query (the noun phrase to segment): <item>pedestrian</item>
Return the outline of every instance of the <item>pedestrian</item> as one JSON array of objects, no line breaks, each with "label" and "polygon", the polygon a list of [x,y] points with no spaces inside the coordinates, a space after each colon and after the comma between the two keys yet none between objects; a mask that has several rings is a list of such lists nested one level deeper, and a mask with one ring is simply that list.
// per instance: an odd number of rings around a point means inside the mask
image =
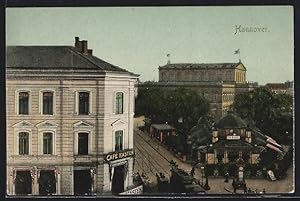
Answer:
[{"label": "pedestrian", "polygon": [[267,193],[266,192],[264,187],[263,190],[263,194]]},{"label": "pedestrian", "polygon": [[176,164],[173,160],[173,158],[170,162],[170,164],[174,166]]},{"label": "pedestrian", "polygon": [[195,168],[193,167],[190,172],[191,176],[194,177],[195,172]]},{"label": "pedestrian", "polygon": [[226,172],[225,177],[225,181],[223,182],[228,183],[228,180],[229,176],[228,172]]}]

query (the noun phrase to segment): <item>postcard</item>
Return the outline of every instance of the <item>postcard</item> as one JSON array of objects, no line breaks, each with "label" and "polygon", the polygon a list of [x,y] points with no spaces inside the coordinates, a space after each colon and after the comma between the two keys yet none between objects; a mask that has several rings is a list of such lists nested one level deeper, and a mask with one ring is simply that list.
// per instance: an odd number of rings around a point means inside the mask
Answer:
[{"label": "postcard", "polygon": [[6,7],[6,170],[6,187],[7,197],[43,197],[66,196],[101,197],[151,196],[155,197],[184,196],[220,196],[245,195],[249,196],[291,194],[295,192],[294,133],[294,27],[292,6],[155,6],[147,7]]}]

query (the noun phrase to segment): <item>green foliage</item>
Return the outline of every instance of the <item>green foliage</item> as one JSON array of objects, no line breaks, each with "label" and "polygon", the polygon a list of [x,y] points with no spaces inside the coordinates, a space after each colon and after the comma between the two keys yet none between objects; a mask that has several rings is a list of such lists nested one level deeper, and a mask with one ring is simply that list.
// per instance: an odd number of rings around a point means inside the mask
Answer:
[{"label": "green foliage", "polygon": [[218,166],[215,164],[208,164],[206,165],[204,171],[205,169],[205,175],[208,176],[213,176],[215,168],[216,170]]},{"label": "green foliage", "polygon": [[182,153],[188,152],[186,141],[187,139],[187,135],[192,127],[197,124],[198,119],[203,116],[207,114],[209,110],[209,104],[207,100],[201,95],[190,89],[182,88],[171,89],[157,86],[155,83],[149,83],[148,87],[143,86],[138,89],[138,95],[136,101],[135,113],[138,115],[144,115],[150,118],[152,123],[168,123],[176,128],[176,132],[179,136],[178,137],[179,143],[177,143],[178,147]]},{"label": "green foliage", "polygon": [[198,121],[196,126],[194,126],[191,130],[191,139],[193,146],[194,147],[196,148],[202,145],[206,145],[208,143],[208,139],[210,135],[212,129],[213,123],[213,119],[212,117],[208,115],[203,115],[205,116],[200,117]]},{"label": "green foliage", "polygon": [[256,89],[253,91],[247,92],[236,96],[233,107],[238,114],[244,119],[254,120],[256,126],[265,134],[270,136],[278,141],[279,143],[290,144],[292,143],[293,125],[293,99],[291,95],[285,94],[273,94],[265,88],[261,87]]},{"label": "green foliage", "polygon": [[185,132],[195,125],[200,117],[208,113],[209,109],[209,103],[205,98],[194,91],[189,89],[182,88],[178,88],[174,90],[169,89],[156,86],[153,84],[148,87],[143,87],[139,88],[138,92],[138,96],[136,100],[136,109],[135,113],[138,115],[144,115],[152,119],[153,123],[168,123]]}]

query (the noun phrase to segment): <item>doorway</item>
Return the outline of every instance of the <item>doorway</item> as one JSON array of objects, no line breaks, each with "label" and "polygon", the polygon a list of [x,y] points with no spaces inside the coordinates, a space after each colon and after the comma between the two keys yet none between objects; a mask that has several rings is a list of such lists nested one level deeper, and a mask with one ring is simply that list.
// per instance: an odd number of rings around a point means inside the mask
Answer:
[{"label": "doorway", "polygon": [[81,195],[90,194],[92,189],[92,180],[91,176],[90,169],[86,170],[74,170],[74,194],[77,195]]},{"label": "doorway", "polygon": [[114,172],[112,182],[112,194],[118,194],[124,191],[124,176],[125,170],[124,165],[119,166],[115,167],[114,168]]},{"label": "doorway", "polygon": [[32,194],[32,179],[31,174],[29,170],[25,170],[23,171],[18,171],[16,172],[15,187],[15,194],[18,195],[25,195]]},{"label": "doorway", "polygon": [[39,184],[39,194],[42,195],[52,195],[56,193],[56,181],[55,174],[54,170],[42,170],[40,171]]}]

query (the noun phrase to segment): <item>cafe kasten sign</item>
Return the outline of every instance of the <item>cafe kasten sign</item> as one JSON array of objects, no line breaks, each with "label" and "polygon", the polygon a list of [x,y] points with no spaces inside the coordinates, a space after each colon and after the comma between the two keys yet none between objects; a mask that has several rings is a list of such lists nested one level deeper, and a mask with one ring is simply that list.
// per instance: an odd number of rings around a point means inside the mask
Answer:
[{"label": "cafe kasten sign", "polygon": [[130,157],[134,156],[134,152],[133,149],[128,149],[130,150],[125,150],[116,152],[112,152],[105,155],[104,154],[104,159],[107,163],[108,162],[116,160],[121,159],[128,157]]}]

